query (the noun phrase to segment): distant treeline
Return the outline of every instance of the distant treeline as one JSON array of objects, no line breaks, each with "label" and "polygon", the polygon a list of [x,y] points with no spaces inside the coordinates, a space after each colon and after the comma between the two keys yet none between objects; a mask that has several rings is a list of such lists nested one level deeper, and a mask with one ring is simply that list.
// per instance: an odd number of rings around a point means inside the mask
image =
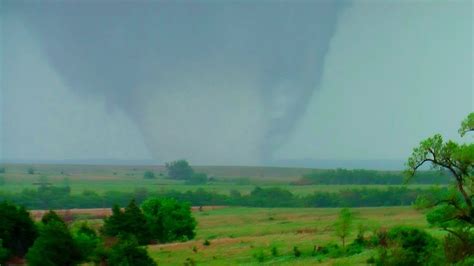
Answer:
[{"label": "distant treeline", "polygon": [[[305,175],[299,180],[293,183],[296,185],[312,185],[316,184],[333,185],[358,184],[360,185],[375,184],[403,184],[405,180],[403,172],[389,172],[370,170],[358,170],[337,169],[333,170],[319,170]],[[417,184],[447,184],[453,181],[448,174],[440,171],[421,171],[416,173],[416,178],[413,178],[410,183]]]},{"label": "distant treeline", "polygon": [[233,190],[228,194],[221,194],[200,189],[186,192],[170,191],[150,192],[145,189],[138,189],[133,192],[106,192],[101,194],[91,191],[85,191],[80,194],[71,194],[69,187],[58,187],[52,186],[35,189],[26,189],[19,193],[0,192],[0,200],[7,200],[24,206],[30,209],[58,209],[81,208],[109,208],[115,204],[125,206],[132,197],[139,203],[150,196],[172,198],[182,201],[187,201],[193,206],[216,205],[262,207],[365,207],[410,205],[416,200],[418,196],[425,195],[435,196],[446,189],[438,189],[438,193],[430,190],[414,189],[409,189],[405,187],[389,187],[385,189],[363,188],[341,190],[337,192],[317,192],[304,196],[295,195],[287,190],[279,188],[254,188],[251,193],[242,195],[239,191]]}]

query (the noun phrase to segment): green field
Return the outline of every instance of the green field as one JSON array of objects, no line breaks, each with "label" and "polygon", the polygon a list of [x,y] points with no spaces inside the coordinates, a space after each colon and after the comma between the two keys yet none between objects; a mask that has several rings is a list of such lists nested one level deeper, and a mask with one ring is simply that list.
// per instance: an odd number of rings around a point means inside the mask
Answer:
[{"label": "green field", "polygon": [[[291,183],[299,179],[303,174],[318,170],[303,168],[253,167],[198,166],[193,168],[199,172],[205,172],[216,180],[204,185],[186,185],[184,181],[172,180],[165,178],[165,168],[161,166],[106,166],[84,165],[33,165],[11,164],[5,165],[7,172],[3,175],[6,183],[0,187],[0,191],[18,192],[24,189],[35,188],[35,184],[44,176],[52,185],[70,185],[72,194],[81,193],[86,189],[100,193],[107,191],[131,192],[139,188],[145,188],[150,191],[161,191],[174,190],[182,192],[196,190],[201,188],[205,190],[222,194],[227,194],[232,190],[236,190],[244,194],[248,193],[257,186],[266,187],[281,187],[297,195],[306,195],[317,191],[332,192],[344,189],[361,187],[361,185],[291,185]],[[143,173],[149,169],[156,173],[157,179],[148,180],[143,178]],[[364,185],[362,187],[384,189],[391,187],[398,187],[402,185]],[[429,188],[433,185],[411,184],[408,188]],[[35,171],[34,175],[26,173],[31,166]]]},{"label": "green field", "polygon": [[[264,263],[268,265],[311,265],[315,264],[332,265],[366,265],[366,259],[375,254],[376,250],[367,250],[360,254],[346,258],[328,259],[319,261],[310,255],[315,246],[340,242],[334,235],[332,225],[340,209],[330,208],[325,209],[291,208],[276,208],[272,209],[231,207],[222,209],[194,213],[198,223],[196,239],[188,242],[149,246],[149,254],[161,265],[182,265],[187,258],[191,258],[199,265],[260,265],[253,256],[256,252],[262,250],[266,257]],[[370,230],[382,227],[389,228],[396,225],[409,225],[427,229],[427,224],[423,214],[409,207],[390,207],[388,208],[358,208],[352,209],[355,216],[355,229],[359,223],[370,228],[367,234],[371,234]],[[295,245],[303,252],[301,258],[295,258],[291,252]],[[278,248],[279,256],[273,257],[270,252],[272,245]],[[440,236],[441,232],[434,229],[428,229],[432,234]],[[209,239],[211,244],[207,246],[202,245],[205,239]],[[193,252],[193,247],[197,247],[197,252]],[[357,230],[350,237],[354,238]]]}]

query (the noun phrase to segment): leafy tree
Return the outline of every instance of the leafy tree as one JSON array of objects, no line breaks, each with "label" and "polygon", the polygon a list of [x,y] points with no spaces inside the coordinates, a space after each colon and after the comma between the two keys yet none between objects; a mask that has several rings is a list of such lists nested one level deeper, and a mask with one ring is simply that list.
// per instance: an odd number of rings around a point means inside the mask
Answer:
[{"label": "leafy tree", "polygon": [[0,173],[2,173],[2,174],[6,172],[6,168],[4,167],[0,167]]},{"label": "leafy tree", "polygon": [[34,168],[30,167],[27,169],[27,173],[31,175],[35,174],[35,172]]},{"label": "leafy tree", "polygon": [[[431,212],[427,215],[427,219],[430,224],[438,226],[449,232],[451,235],[456,237],[466,245],[469,245],[468,241],[471,237],[466,237],[466,234],[470,235],[474,234],[474,208],[473,204],[474,194],[474,143],[467,143],[459,144],[453,141],[444,141],[441,135],[437,134],[421,142],[419,146],[414,149],[412,154],[407,163],[408,168],[406,172],[409,181],[414,175],[418,169],[426,163],[431,165],[433,169],[442,169],[450,173],[453,183],[452,188],[440,199],[425,199],[424,202],[426,207],[432,208]],[[461,124],[459,132],[462,136],[474,130],[474,113],[471,113]],[[472,256],[472,252],[465,255]]]},{"label": "leafy tree", "polygon": [[153,266],[158,265],[149,256],[145,247],[140,247],[137,241],[134,237],[130,237],[120,236],[119,240],[111,249],[107,261],[108,265],[127,266],[133,266],[137,265],[144,266]]},{"label": "leafy tree", "polygon": [[147,244],[150,239],[149,231],[147,225],[147,221],[144,215],[140,209],[136,204],[135,200],[133,198],[123,212],[116,204],[112,209],[112,215],[104,220],[104,225],[102,229],[104,234],[110,236],[117,236],[120,234],[130,234],[135,236],[140,244]]},{"label": "leafy tree", "polygon": [[75,243],[78,248],[82,262],[95,261],[99,261],[99,254],[103,248],[102,244],[103,244],[101,240],[95,231],[85,223],[81,223],[75,231],[74,229],[73,238]]},{"label": "leafy tree", "polygon": [[189,204],[185,203],[181,203],[174,199],[165,199],[151,198],[142,203],[142,208],[146,218],[152,237],[163,243],[177,240],[190,239],[194,238],[195,234],[196,221],[192,215]]},{"label": "leafy tree", "polygon": [[166,163],[166,168],[168,172],[168,176],[173,179],[183,180],[187,180],[192,178],[194,171],[186,160],[179,160],[170,163]]},{"label": "leafy tree", "polygon": [[26,255],[28,265],[34,266],[39,265],[37,266],[75,265],[79,263],[81,259],[81,255],[76,244],[75,243],[71,234],[65,223],[56,219],[57,216],[50,215],[53,218],[41,223],[39,236],[31,247]]},{"label": "leafy tree", "polygon": [[155,172],[149,171],[145,171],[144,174],[143,178],[146,179],[155,179],[156,177],[154,173]]},{"label": "leafy tree", "polygon": [[3,241],[3,247],[8,250],[10,255],[22,257],[34,242],[37,236],[37,230],[34,223],[26,209],[7,202],[0,202],[0,237]]},{"label": "leafy tree", "polygon": [[339,216],[334,225],[335,232],[336,236],[337,236],[341,239],[343,247],[345,247],[345,241],[346,239],[350,234],[352,230],[353,217],[352,214],[348,208],[344,208],[340,210]]}]

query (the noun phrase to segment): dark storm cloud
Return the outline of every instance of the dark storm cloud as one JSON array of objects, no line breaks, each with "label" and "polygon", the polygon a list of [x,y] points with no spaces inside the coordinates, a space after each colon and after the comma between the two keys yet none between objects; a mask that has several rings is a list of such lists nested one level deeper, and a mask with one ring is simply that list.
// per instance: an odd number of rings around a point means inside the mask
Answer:
[{"label": "dark storm cloud", "polygon": [[[237,103],[225,97],[218,97],[209,84],[215,84],[222,91],[239,89],[252,91],[262,107],[261,117],[254,129],[242,122],[242,128],[263,132],[257,140],[257,158],[271,161],[273,151],[284,142],[305,110],[309,100],[320,82],[325,58],[331,38],[334,34],[339,13],[345,4],[340,1],[227,1],[212,2],[206,1],[140,1],[136,2],[84,1],[35,2],[29,1],[5,1],[4,6],[5,11],[24,22],[28,30],[34,35],[49,61],[70,89],[82,95],[99,95],[105,97],[109,105],[125,110],[140,128],[150,149],[158,157],[167,150],[154,143],[164,129],[152,130],[150,121],[169,124],[184,132],[199,127],[194,121],[168,122],[174,118],[173,110],[165,111],[150,110],[144,103],[144,98],[156,97],[155,104],[160,104],[177,91],[182,91],[191,98],[199,94],[205,95],[206,100],[198,103],[208,105],[218,101],[225,101],[228,105],[239,104],[243,110],[247,107],[244,100]],[[209,117],[202,117],[201,127],[220,127],[212,124]],[[186,148],[181,148],[177,143],[178,155],[186,156]],[[226,114],[231,124],[238,110]],[[213,76],[204,82],[201,77],[206,75],[211,71]],[[175,102],[186,106],[188,100],[184,99]],[[222,79],[236,86],[223,86]],[[210,154],[207,159],[211,160],[219,154]],[[149,120],[154,115],[161,118],[155,120]],[[182,85],[183,80],[193,85]],[[214,143],[222,145],[217,138]],[[205,146],[211,145],[203,140]]]}]

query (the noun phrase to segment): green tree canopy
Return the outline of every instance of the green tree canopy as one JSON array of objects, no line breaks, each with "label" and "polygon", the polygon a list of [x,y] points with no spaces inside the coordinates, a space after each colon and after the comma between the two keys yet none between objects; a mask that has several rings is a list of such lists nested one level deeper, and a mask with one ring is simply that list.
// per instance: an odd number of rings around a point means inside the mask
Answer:
[{"label": "green tree canopy", "polygon": [[338,217],[334,225],[335,234],[341,239],[343,247],[345,247],[345,241],[346,239],[350,234],[352,230],[353,216],[351,212],[348,208],[342,208],[340,212]]},{"label": "green tree canopy", "polygon": [[123,212],[116,204],[112,209],[112,215],[104,220],[104,225],[102,230],[105,235],[112,236],[117,236],[120,234],[130,234],[135,236],[140,244],[146,244],[150,241],[150,236],[149,231],[147,225],[147,221],[144,215],[141,210],[136,204],[135,200],[133,198]]},{"label": "green tree canopy", "polygon": [[196,221],[192,215],[189,204],[185,203],[181,203],[174,199],[165,199],[151,198],[142,203],[142,208],[146,218],[152,237],[162,243],[178,240],[189,239],[194,238],[195,234]]},{"label": "green tree canopy", "polygon": [[145,247],[140,247],[136,239],[132,236],[133,237],[120,236],[119,240],[111,249],[109,253],[107,261],[108,265],[127,266],[134,266],[138,265],[143,266],[154,266],[157,264],[149,256]]},{"label": "green tree canopy", "polygon": [[75,265],[79,263],[81,259],[81,255],[79,250],[73,239],[73,238],[64,221],[59,221],[55,219],[50,219],[40,225],[39,236],[34,243],[26,255],[28,265],[35,266],[52,266]]},{"label": "green tree canopy", "polygon": [[37,236],[37,230],[34,223],[26,209],[7,202],[0,202],[0,237],[3,241],[3,247],[9,251],[10,255],[22,257],[34,242]]},{"label": "green tree canopy", "polygon": [[[431,208],[431,212],[427,214],[427,219],[430,224],[438,226],[449,232],[453,236],[457,237],[465,246],[469,246],[473,238],[474,230],[474,209],[473,204],[474,194],[474,143],[464,143],[460,144],[450,140],[445,142],[440,134],[434,136],[422,141],[419,146],[414,149],[412,154],[408,159],[406,172],[408,180],[412,178],[419,168],[428,163],[433,169],[441,169],[449,173],[453,181],[451,189],[445,194],[441,200],[437,199],[432,200],[426,199],[421,200],[427,207]],[[474,113],[471,113],[461,124],[459,132],[462,136],[474,130]],[[472,256],[474,253],[467,252],[465,256]]]},{"label": "green tree canopy", "polygon": [[171,163],[166,163],[166,168],[168,172],[168,176],[173,179],[186,180],[191,179],[193,175],[194,171],[186,160],[177,160],[179,161],[169,162]]}]

